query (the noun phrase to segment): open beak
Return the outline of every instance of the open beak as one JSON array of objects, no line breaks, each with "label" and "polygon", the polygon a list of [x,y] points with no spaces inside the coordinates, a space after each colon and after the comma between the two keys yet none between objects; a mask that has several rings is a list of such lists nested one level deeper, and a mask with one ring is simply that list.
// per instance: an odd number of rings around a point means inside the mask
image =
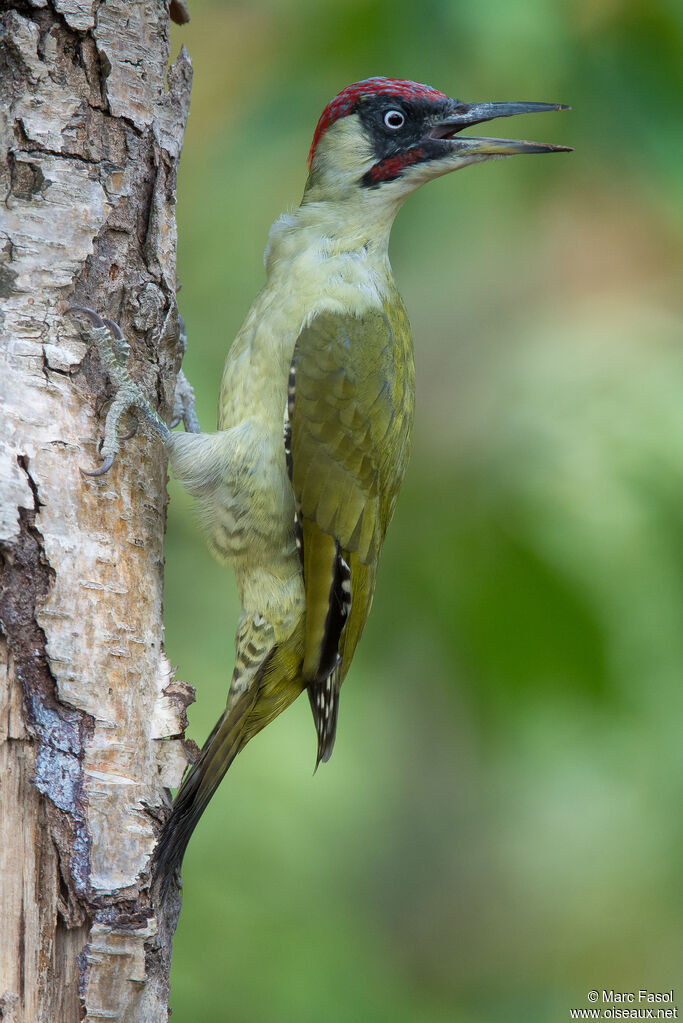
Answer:
[{"label": "open beak", "polygon": [[497,118],[521,114],[565,110],[571,109],[568,105],[530,102],[477,103],[467,104],[454,100],[452,114],[431,126],[429,133],[430,138],[451,142],[453,152],[464,155],[481,156],[510,155],[522,153],[569,152],[572,147],[520,140],[467,136],[457,134],[467,127]]}]

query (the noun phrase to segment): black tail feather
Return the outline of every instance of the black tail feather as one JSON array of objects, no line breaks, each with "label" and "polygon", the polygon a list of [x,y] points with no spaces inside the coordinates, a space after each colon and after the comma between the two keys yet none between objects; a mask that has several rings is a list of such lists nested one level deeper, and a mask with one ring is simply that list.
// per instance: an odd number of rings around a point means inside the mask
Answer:
[{"label": "black tail feather", "polygon": [[311,683],[308,687],[308,694],[317,733],[317,756],[315,770],[321,762],[327,762],[331,757],[335,742],[339,703],[339,667],[342,659],[338,657],[337,665],[326,678]]}]

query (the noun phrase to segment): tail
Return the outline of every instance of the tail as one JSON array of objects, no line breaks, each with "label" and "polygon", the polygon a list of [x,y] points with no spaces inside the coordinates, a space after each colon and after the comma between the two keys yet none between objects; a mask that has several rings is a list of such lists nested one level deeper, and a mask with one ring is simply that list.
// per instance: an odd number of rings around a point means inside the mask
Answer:
[{"label": "tail", "polygon": [[198,760],[190,769],[182,783],[174,802],[171,814],[164,827],[154,854],[152,871],[154,884],[159,884],[162,898],[167,891],[176,871],[180,868],[188,843],[199,820],[231,764],[248,740],[244,728],[246,719],[255,701],[256,695],[255,688],[245,691],[221,717],[204,745]]}]

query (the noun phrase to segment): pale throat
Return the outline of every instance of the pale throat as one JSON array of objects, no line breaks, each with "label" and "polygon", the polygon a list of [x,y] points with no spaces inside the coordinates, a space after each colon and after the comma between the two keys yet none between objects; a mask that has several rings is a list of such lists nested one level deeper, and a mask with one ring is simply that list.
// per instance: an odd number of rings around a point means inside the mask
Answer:
[{"label": "pale throat", "polygon": [[389,238],[394,219],[401,204],[395,196],[384,198],[376,192],[369,195],[360,194],[332,200],[322,198],[309,201],[305,195],[301,206],[293,212],[282,215],[272,226],[265,255],[265,262],[269,275],[284,263],[291,265],[300,261],[335,262],[339,259],[357,261],[370,271],[391,274],[388,253]]}]

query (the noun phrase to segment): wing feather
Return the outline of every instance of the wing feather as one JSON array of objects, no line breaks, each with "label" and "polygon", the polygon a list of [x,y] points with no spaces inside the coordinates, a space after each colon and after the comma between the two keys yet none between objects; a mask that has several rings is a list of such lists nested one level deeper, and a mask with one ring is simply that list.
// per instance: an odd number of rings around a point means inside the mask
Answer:
[{"label": "wing feather", "polygon": [[[288,408],[288,468],[300,520],[306,607],[305,646],[303,680],[307,686],[318,733],[318,759],[328,760],[334,742],[339,688],[364,625],[372,600],[377,560],[407,460],[412,422],[412,343],[408,324],[401,306],[393,322],[385,309],[369,312],[360,318],[323,312],[301,331],[295,346],[290,370]],[[407,376],[411,401],[405,401]]]}]

